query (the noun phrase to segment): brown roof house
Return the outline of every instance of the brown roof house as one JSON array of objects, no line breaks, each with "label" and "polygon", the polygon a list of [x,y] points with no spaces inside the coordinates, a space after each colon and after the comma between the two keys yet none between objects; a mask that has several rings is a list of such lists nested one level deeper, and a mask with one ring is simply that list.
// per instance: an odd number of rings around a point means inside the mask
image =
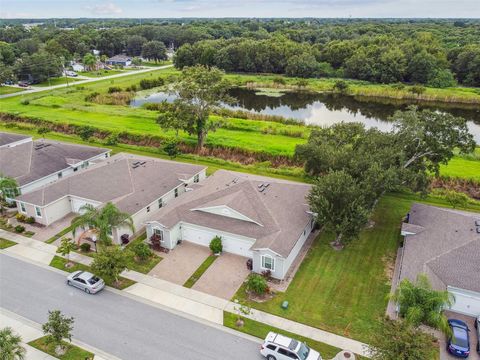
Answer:
[{"label": "brown roof house", "polygon": [[408,222],[402,224],[402,234],[404,238],[404,244],[401,255],[399,277],[399,281],[406,278],[414,281],[420,272],[426,274],[434,288],[441,290],[447,289],[456,298],[451,310],[463,314],[476,316],[480,315],[480,214],[453,210],[415,203],[407,216]]},{"label": "brown roof house", "polygon": [[[81,172],[75,173],[27,194],[16,197],[18,211],[29,216],[33,216],[37,222],[47,226],[71,213],[81,213],[83,205],[89,204],[95,207],[99,207],[108,202],[112,202],[123,212],[129,213],[132,217],[137,233],[142,230],[147,219],[171,200],[179,196],[187,190],[189,185],[196,183],[205,178],[205,167],[152,158],[120,153]],[[122,235],[132,235],[130,229],[113,229],[112,237],[115,242],[119,242]]]},{"label": "brown roof house", "polygon": [[54,141],[44,140],[34,140],[28,136],[0,132],[0,174],[13,178],[18,182],[20,194],[25,194],[80,170],[86,169],[86,168],[109,157],[110,150],[102,148],[63,143]]},{"label": "brown roof house", "polygon": [[187,241],[207,246],[216,235],[221,237],[224,251],[251,258],[253,265],[253,271],[260,273],[269,269],[274,278],[283,279],[312,230],[314,223],[306,198],[310,189],[310,185],[220,170],[195,187],[186,195],[173,201],[147,223],[147,240],[154,234],[159,235],[164,247],[174,249],[179,241]]}]

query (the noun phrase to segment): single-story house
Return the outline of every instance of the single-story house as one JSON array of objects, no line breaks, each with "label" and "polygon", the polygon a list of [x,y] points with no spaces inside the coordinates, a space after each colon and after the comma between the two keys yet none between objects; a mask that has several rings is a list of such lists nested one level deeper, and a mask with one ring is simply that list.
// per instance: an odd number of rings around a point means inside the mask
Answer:
[{"label": "single-story house", "polygon": [[[36,222],[47,226],[60,219],[72,213],[81,213],[83,205],[89,204],[95,207],[99,207],[108,202],[112,202],[122,211],[131,215],[137,233],[143,229],[146,220],[171,200],[188,190],[188,186],[198,182],[205,178],[205,167],[146,157],[137,156],[120,153],[81,172],[76,173],[27,194],[22,195],[16,198],[17,206],[19,212],[35,218]],[[123,228],[113,229],[112,238],[116,243],[120,242],[121,235],[132,235],[131,229]]]},{"label": "single-story house", "polygon": [[401,233],[404,237],[404,243],[401,254],[400,261],[399,281],[406,279],[415,281],[418,275],[422,273],[426,274],[435,289],[442,290],[447,290],[456,298],[451,310],[462,314],[476,316],[480,315],[480,214],[414,203],[407,217],[407,222],[402,224]]},{"label": "single-story house", "polygon": [[109,149],[64,143],[46,140],[37,140],[33,141],[32,137],[22,135],[0,132],[0,174],[13,178],[18,182],[20,194],[25,194],[70,174],[86,168],[109,157],[110,150]]},{"label": "single-story house", "polygon": [[73,62],[71,64],[72,70],[76,72],[80,72],[85,71],[85,66],[79,63]]},{"label": "single-story house", "polygon": [[205,246],[209,246],[211,240],[216,236],[222,237],[223,250],[252,259],[252,270],[258,273],[269,270],[273,278],[284,279],[291,265],[314,227],[314,218],[306,201],[306,197],[310,190],[310,185],[228,171],[220,170],[201,183],[193,187],[192,191],[160,210],[147,224],[147,241],[154,234],[160,236],[162,246],[173,250],[179,241],[187,241]]},{"label": "single-story house", "polygon": [[112,57],[108,59],[107,58],[106,64],[109,65],[118,65],[126,67],[126,66],[130,66],[132,62],[132,58],[128,56],[124,55],[116,55]]}]

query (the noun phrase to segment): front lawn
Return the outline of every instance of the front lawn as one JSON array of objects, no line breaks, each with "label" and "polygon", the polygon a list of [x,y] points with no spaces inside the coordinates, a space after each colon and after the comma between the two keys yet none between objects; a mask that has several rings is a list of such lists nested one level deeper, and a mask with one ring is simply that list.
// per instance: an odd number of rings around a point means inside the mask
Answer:
[{"label": "front lawn", "polygon": [[[91,272],[90,267],[82,264],[73,262],[71,261],[74,265],[70,267],[66,267],[67,261],[66,259],[59,256],[54,256],[54,257],[49,265],[55,268],[71,273],[79,270]],[[108,286],[114,287],[120,290],[124,289],[134,284],[135,281],[121,277],[120,277],[118,286],[115,284],[113,279],[103,277],[103,279]]]},{"label": "front lawn", "polygon": [[7,239],[1,238],[0,239],[0,249],[5,249],[12,246],[16,245],[17,243],[13,241]]},{"label": "front lawn", "polygon": [[102,70],[94,71],[86,71],[78,72],[78,74],[84,76],[88,77],[97,78],[106,76],[119,74],[125,71],[120,70],[110,70],[100,69]]},{"label": "front lawn", "polygon": [[94,360],[94,354],[72,344],[65,341],[62,342],[67,349],[64,355],[58,356],[55,352],[55,344],[51,343],[52,344],[46,344],[47,335],[38,339],[32,341],[27,344],[39,350],[59,359],[64,360]]},{"label": "front lawn", "polygon": [[203,274],[218,257],[214,255],[209,255],[204,261],[191,276],[184,284],[183,286],[189,288],[193,287],[193,286],[200,278]]},{"label": "front lawn", "polygon": [[127,267],[129,270],[133,270],[141,273],[146,274],[152,270],[163,258],[162,258],[154,253],[147,259],[143,261],[135,258],[136,257],[132,249],[132,247],[141,242],[145,241],[146,237],[146,233],[143,233],[128,244],[128,245],[124,250],[127,254]]},{"label": "front lawn", "polygon": [[2,95],[19,92],[24,90],[25,89],[9,86],[0,86],[0,95]]},{"label": "front lawn", "polygon": [[324,359],[329,359],[333,357],[342,350],[332,346],[288,332],[282,330],[247,318],[243,318],[244,326],[240,328],[236,326],[237,315],[228,312],[224,312],[224,326],[228,327],[247,334],[263,339],[265,339],[266,335],[271,331],[296,339],[305,343],[313,349],[319,352]]}]

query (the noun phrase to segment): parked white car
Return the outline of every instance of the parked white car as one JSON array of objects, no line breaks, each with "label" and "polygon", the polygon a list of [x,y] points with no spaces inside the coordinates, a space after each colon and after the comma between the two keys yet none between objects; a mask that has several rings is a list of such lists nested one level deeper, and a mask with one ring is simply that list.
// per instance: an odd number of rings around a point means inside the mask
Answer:
[{"label": "parked white car", "polygon": [[94,294],[102,290],[105,286],[105,282],[100,278],[89,272],[83,271],[77,271],[72,273],[67,276],[67,283],[69,286],[73,286],[78,288],[84,291],[89,294]]},{"label": "parked white car", "polygon": [[290,360],[294,359],[301,360],[322,360],[322,358],[318,352],[308,347],[306,344],[296,340],[273,332],[269,332],[264,341],[261,347],[260,353],[269,360]]},{"label": "parked white car", "polygon": [[68,70],[67,70],[63,73],[67,76],[72,77],[76,77],[79,75],[76,72]]}]

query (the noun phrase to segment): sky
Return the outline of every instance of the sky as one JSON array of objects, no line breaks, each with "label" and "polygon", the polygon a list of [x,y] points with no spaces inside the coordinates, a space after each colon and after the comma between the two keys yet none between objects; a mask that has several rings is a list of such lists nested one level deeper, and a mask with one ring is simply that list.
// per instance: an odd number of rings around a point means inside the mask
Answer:
[{"label": "sky", "polygon": [[0,18],[77,18],[81,17],[96,18],[168,18],[191,17],[306,17],[329,18],[333,17],[374,18],[396,17],[411,18],[480,18],[480,0],[0,0]]}]

